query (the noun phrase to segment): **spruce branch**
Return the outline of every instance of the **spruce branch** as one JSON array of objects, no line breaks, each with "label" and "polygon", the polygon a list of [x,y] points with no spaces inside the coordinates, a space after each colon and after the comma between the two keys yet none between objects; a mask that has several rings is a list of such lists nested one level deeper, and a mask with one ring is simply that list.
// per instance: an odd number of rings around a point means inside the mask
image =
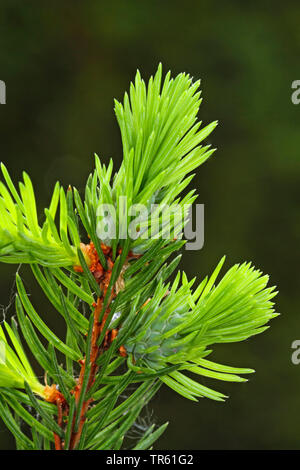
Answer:
[{"label": "spruce branch", "polygon": [[[95,169],[87,180],[84,197],[70,185],[66,192],[57,182],[43,221],[38,220],[34,190],[29,177],[25,172],[17,190],[5,166],[1,164],[3,180],[0,184],[0,262],[29,264],[35,279],[48,300],[66,323],[66,335],[63,339],[49,327],[29,298],[20,274],[16,274],[17,292],[15,306],[18,320],[0,326],[0,416],[15,438],[17,449],[89,449],[93,450],[120,449],[125,437],[145,407],[164,384],[191,401],[204,397],[223,402],[225,395],[201,383],[201,376],[221,381],[244,382],[243,375],[253,373],[253,369],[229,367],[207,360],[214,344],[241,341],[264,331],[270,319],[276,316],[272,299],[276,294],[274,287],[268,287],[268,278],[249,263],[237,264],[228,270],[219,281],[225,257],[219,263],[211,275],[204,278],[195,288],[196,280],[189,280],[184,272],[178,271],[171,283],[170,278],[180,262],[180,251],[185,243],[182,232],[188,221],[189,210],[196,198],[195,190],[191,190],[182,198],[182,193],[193,179],[193,172],[212,155],[215,149],[202,143],[216,127],[217,121],[203,127],[197,118],[201,102],[198,81],[183,73],[172,79],[170,72],[162,80],[162,65],[146,85],[139,72],[122,102],[115,101],[115,112],[122,136],[123,160],[118,172],[113,173],[112,159],[107,166],[95,155]],[[149,449],[166,429],[167,423],[157,428],[151,425],[131,448],[136,449]],[[26,343],[38,363],[45,372],[45,384],[39,382],[24,352],[22,341]],[[26,436],[20,428],[23,422],[31,429],[31,437]],[[98,209],[105,207],[111,210],[110,218]]]}]

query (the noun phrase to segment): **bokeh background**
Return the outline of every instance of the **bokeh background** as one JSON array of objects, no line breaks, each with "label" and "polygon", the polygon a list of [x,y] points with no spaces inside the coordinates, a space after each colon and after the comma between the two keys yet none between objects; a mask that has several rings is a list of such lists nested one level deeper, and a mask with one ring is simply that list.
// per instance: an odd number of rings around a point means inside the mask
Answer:
[{"label": "bokeh background", "polygon": [[[0,78],[7,84],[7,104],[0,107],[0,156],[17,181],[25,168],[31,176],[37,191],[41,216],[57,178],[66,185],[71,184],[82,190],[93,163],[93,153],[97,152],[105,162],[111,156],[119,166],[122,155],[120,136],[113,110],[113,97],[121,99],[138,67],[147,80],[161,60],[166,73],[170,68],[174,74],[185,71],[202,80],[203,100],[199,117],[205,123],[218,119],[220,124],[209,140],[219,150],[198,172],[193,184],[198,188],[200,202],[205,204],[205,246],[200,252],[184,252],[181,267],[192,277],[202,277],[211,271],[223,254],[227,255],[226,266],[250,259],[271,277],[271,283],[280,287],[277,304],[282,316],[274,320],[267,332],[244,343],[216,347],[212,358],[221,363],[255,368],[256,372],[246,384],[215,383],[204,381],[231,396],[224,404],[203,399],[196,405],[163,388],[151,405],[146,419],[161,423],[170,419],[170,426],[155,447],[162,449],[300,449],[300,367],[291,363],[291,343],[300,337],[299,297],[300,235],[299,207],[300,203],[300,107],[291,102],[291,83],[300,77],[299,59],[300,47],[300,2],[243,2],[207,0],[183,2],[179,1],[87,1],[57,2],[20,2],[13,0],[2,0],[0,8]],[[3,306],[0,318],[13,316],[14,266],[0,265],[0,302]],[[59,331],[60,323],[25,270],[26,285],[50,326]],[[0,449],[13,448],[14,442],[0,423]]]}]

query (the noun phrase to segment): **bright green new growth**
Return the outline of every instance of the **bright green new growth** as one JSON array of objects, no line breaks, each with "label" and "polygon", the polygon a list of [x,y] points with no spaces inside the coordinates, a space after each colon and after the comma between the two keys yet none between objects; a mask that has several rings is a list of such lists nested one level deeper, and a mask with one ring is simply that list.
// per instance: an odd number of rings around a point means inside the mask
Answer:
[{"label": "bright green new growth", "polygon": [[[29,263],[36,279],[49,301],[65,320],[67,333],[64,339],[59,338],[42,319],[29,299],[21,278],[17,273],[16,314],[23,337],[38,363],[47,374],[49,384],[57,384],[66,401],[66,418],[58,425],[56,406],[46,402],[44,386],[38,382],[22,348],[15,320],[11,327],[5,322],[6,336],[0,327],[0,416],[15,437],[18,449],[53,449],[54,434],[60,439],[64,449],[72,448],[72,437],[78,428],[84,404],[93,397],[93,406],[86,407],[84,426],[75,447],[79,449],[120,449],[128,430],[133,426],[142,410],[163,384],[192,401],[204,396],[221,402],[225,396],[195,380],[198,375],[224,381],[246,381],[239,375],[251,373],[252,369],[227,367],[207,360],[213,344],[240,341],[264,331],[269,320],[277,315],[273,308],[274,288],[267,287],[268,278],[248,263],[233,266],[218,282],[218,276],[224,262],[223,258],[210,277],[206,277],[194,289],[195,279],[189,281],[184,273],[178,272],[173,283],[169,280],[180,260],[180,256],[167,260],[186,243],[179,237],[187,218],[187,210],[196,198],[194,189],[183,198],[179,196],[192,180],[194,170],[209,158],[214,150],[200,144],[216,126],[215,122],[203,128],[197,118],[200,102],[199,82],[193,83],[189,75],[181,74],[171,80],[169,72],[162,83],[162,73],[160,65],[155,77],[151,77],[147,87],[138,72],[123,105],[116,101],[115,109],[122,136],[123,162],[118,172],[113,175],[113,161],[106,167],[96,155],[94,172],[88,178],[83,203],[77,189],[66,191],[57,183],[43,223],[38,220],[34,193],[30,178],[24,173],[24,182],[16,189],[4,165],[1,166],[5,184],[0,182],[0,261],[10,263]],[[97,363],[99,367],[92,385],[88,385],[91,369],[87,363],[79,402],[75,400],[73,392],[80,369],[78,361],[91,355],[94,312],[93,302],[103,301],[100,320],[108,316],[98,340],[99,352]],[[95,246],[101,263],[105,270],[109,269],[101,242],[111,247],[113,266],[107,292],[103,292],[89,268],[89,260],[79,247],[88,234]],[[132,217],[128,211],[131,204],[144,204],[151,215],[151,204],[158,204],[150,223],[144,218],[140,224],[140,235],[133,239],[119,237],[120,230],[127,233]],[[99,221],[97,211],[100,204],[111,204],[116,208],[117,235],[99,240],[97,233]],[[142,236],[150,233],[154,223],[162,221],[162,209],[170,212],[178,206],[185,216],[181,222],[171,219],[171,238],[163,239],[164,229],[159,225],[155,238]],[[136,444],[135,449],[149,449],[165,429],[165,424],[156,430],[152,425]],[[114,329],[119,330],[116,338],[104,349],[105,334]],[[21,419],[31,428],[31,439],[24,434],[20,425]],[[65,359],[63,364],[58,363],[55,348]],[[118,352],[121,345],[126,351],[126,357]],[[132,384],[138,384],[133,392],[127,388]],[[26,410],[29,404],[34,411],[34,416]],[[127,206],[122,202],[125,195],[127,199]],[[73,266],[81,266],[81,272]]]},{"label": "bright green new growth", "polygon": [[33,391],[43,397],[43,391],[44,387],[38,382],[23,350],[20,341],[9,325],[5,321],[4,323],[7,333],[14,347],[15,351],[9,346],[3,329],[0,325],[0,382],[2,387],[17,388],[23,388],[25,381],[30,384]]}]

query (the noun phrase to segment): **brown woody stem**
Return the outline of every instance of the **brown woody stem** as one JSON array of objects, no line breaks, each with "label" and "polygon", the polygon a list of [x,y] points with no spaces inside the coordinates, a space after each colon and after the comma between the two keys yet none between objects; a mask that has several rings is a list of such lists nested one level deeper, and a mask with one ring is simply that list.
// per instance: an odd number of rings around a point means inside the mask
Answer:
[{"label": "brown woody stem", "polygon": [[[89,362],[91,366],[91,370],[86,393],[88,392],[94,382],[98,367],[96,363],[99,354],[100,348],[97,344],[97,341],[102,330],[103,322],[100,325],[99,320],[103,302],[102,298],[98,298],[97,304],[96,304],[94,312],[94,319],[91,343],[91,352]],[[75,449],[80,439],[85,419],[86,412],[90,403],[91,403],[92,399],[84,401],[83,405],[81,409],[79,425],[77,431],[74,430],[76,415],[73,420],[71,439],[70,442],[70,449]],[[80,375],[75,390],[75,394],[76,404],[78,404],[80,396],[82,392],[82,387],[84,374],[85,370],[86,358],[81,361],[81,366]]]}]

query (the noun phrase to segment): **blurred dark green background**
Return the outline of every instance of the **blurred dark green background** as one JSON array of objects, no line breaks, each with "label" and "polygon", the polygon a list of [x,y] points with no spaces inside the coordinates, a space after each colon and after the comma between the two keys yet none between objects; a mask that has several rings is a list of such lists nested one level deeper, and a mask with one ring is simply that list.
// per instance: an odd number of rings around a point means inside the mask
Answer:
[{"label": "blurred dark green background", "polygon": [[[291,83],[300,77],[299,59],[300,47],[300,2],[232,2],[210,1],[185,2],[91,1],[51,2],[51,6],[43,7],[40,2],[22,2],[2,0],[0,10],[0,78],[7,84],[7,104],[0,107],[0,156],[17,180],[24,168],[31,175],[39,196],[40,212],[49,199],[54,183],[58,179],[67,186],[70,182],[82,191],[87,176],[93,165],[93,152],[97,152],[104,161],[112,156],[118,166],[122,153],[118,127],[113,112],[113,98],[121,98],[138,66],[145,78],[155,71],[159,61],[174,73],[185,71],[202,80],[203,98],[200,117],[205,124],[218,118],[220,124],[209,141],[219,149],[210,161],[200,168],[194,181],[199,193],[199,202],[205,203],[205,246],[200,252],[185,252],[181,266],[191,277],[209,274],[223,254],[227,254],[227,267],[236,262],[251,260],[271,277],[271,282],[279,287],[278,310],[282,314],[265,334],[243,343],[216,347],[212,357],[221,363],[255,368],[256,372],[246,384],[237,384],[204,382],[231,396],[224,405],[203,399],[196,405],[164,388],[152,404],[152,417],[158,424],[170,419],[169,428],[156,447],[163,449],[281,449],[300,448],[300,367],[291,363],[291,341],[300,338],[299,298],[300,187],[300,107],[291,103]],[[6,308],[12,298],[15,267],[0,265],[0,302]],[[40,295],[36,286],[27,275],[27,285],[51,327],[60,329],[57,317]],[[12,448],[13,441],[0,423],[0,449]],[[2,311],[8,316],[14,313],[12,308]]]}]

